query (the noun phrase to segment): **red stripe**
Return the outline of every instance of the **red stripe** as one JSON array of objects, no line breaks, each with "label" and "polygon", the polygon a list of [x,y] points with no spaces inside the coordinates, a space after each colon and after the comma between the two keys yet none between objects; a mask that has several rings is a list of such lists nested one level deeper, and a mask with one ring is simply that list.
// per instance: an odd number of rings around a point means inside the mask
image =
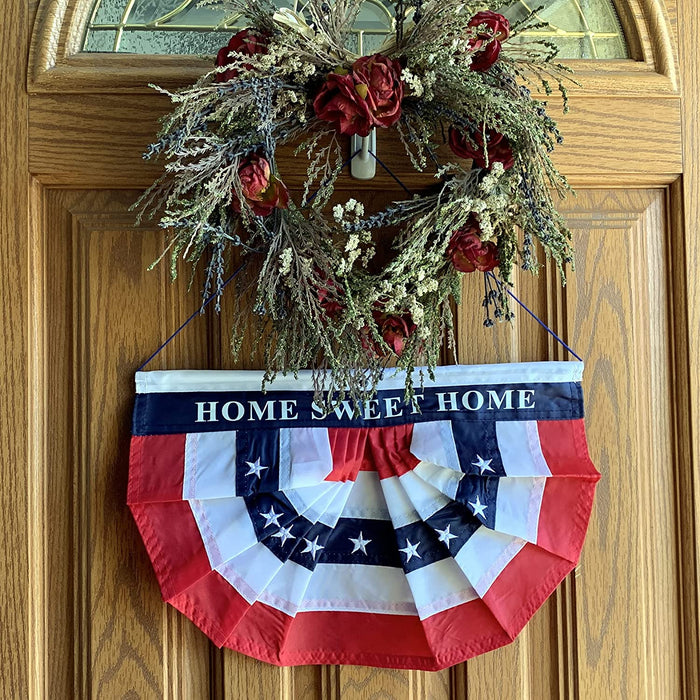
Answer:
[{"label": "red stripe", "polygon": [[357,659],[362,655],[369,657],[378,656],[399,658],[403,656],[433,658],[418,616],[375,614],[335,611],[301,612],[293,618],[280,611],[261,603],[255,603],[250,611],[225,644],[257,657],[282,665],[294,665],[308,663],[360,663]]},{"label": "red stripe", "polygon": [[168,602],[187,616],[219,647],[223,646],[232,631],[250,610],[251,606],[217,571],[210,571],[210,573],[181,594],[173,597]]},{"label": "red stripe", "polygon": [[182,434],[169,435],[135,436],[131,439],[129,481],[127,499],[128,504],[182,500],[186,436]]},{"label": "red stripe", "polygon": [[200,534],[188,503],[183,501],[175,502],[148,504],[132,504],[130,507],[147,549],[162,591],[163,598],[167,600],[191,586],[211,571],[210,563],[202,542]]},{"label": "red stripe", "polygon": [[326,477],[326,481],[354,481],[366,458],[365,454],[366,446],[366,428],[345,429],[329,428],[328,433],[329,442],[333,460],[333,471]]},{"label": "red stripe", "polygon": [[436,655],[437,671],[512,642],[511,638],[482,599],[475,599],[427,618],[423,622],[427,637]]},{"label": "red stripe", "polygon": [[368,437],[374,466],[379,475],[380,479],[396,476],[400,476],[414,469],[420,461],[410,453],[410,449],[412,440],[413,424],[409,424],[371,429]]},{"label": "red stripe", "polygon": [[422,622],[415,616],[330,611],[298,613],[294,619],[262,603],[255,603],[227,641],[225,646],[267,662],[280,665],[327,664],[347,664],[430,670],[440,670],[511,642],[510,638],[481,600],[475,600],[429,617]]},{"label": "red stripe", "polygon": [[600,476],[590,458],[588,450],[583,419],[560,421],[538,421],[538,428],[542,452],[552,475],[557,476],[590,476],[598,480]]},{"label": "red stripe", "polygon": [[546,480],[540,511],[537,545],[574,563],[578,561],[591,513],[596,484],[600,477],[589,456],[583,419],[566,421],[540,421],[538,427],[542,452],[553,477]]},{"label": "red stripe", "polygon": [[546,478],[545,488],[540,509],[537,545],[574,563],[579,559],[591,514],[597,479],[584,480],[571,477]]},{"label": "red stripe", "polygon": [[154,567],[164,599],[186,615],[219,646],[223,645],[230,632],[250,608],[248,603],[220,574],[212,569],[195,520],[188,502],[181,501],[146,505],[134,504],[131,508]]},{"label": "red stripe", "polygon": [[326,480],[331,481],[340,481],[355,480],[359,471],[376,471],[381,479],[401,475],[415,468],[420,461],[410,453],[413,428],[412,424],[372,428],[328,428],[328,434],[333,460],[333,470]]},{"label": "red stripe", "polygon": [[565,560],[528,542],[503,570],[483,597],[484,602],[513,640],[529,620],[565,577],[576,566],[573,562]]}]

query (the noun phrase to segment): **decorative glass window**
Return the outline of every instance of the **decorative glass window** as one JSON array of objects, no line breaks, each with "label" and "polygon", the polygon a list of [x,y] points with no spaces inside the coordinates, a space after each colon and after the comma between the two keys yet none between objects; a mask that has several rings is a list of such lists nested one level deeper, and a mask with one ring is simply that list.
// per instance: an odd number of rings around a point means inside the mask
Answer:
[{"label": "decorative glass window", "polygon": [[[84,41],[83,51],[152,54],[215,54],[233,32],[243,25],[241,17],[228,14],[223,2],[200,6],[200,0],[96,0]],[[533,9],[543,7],[536,15],[546,26],[527,33],[550,39],[560,48],[560,58],[626,58],[628,54],[620,22],[611,0],[520,0],[503,12],[513,19],[523,18]],[[390,29],[393,19],[393,7],[390,0],[366,0],[356,23],[352,49],[359,53],[370,54],[377,49]],[[303,4],[300,0],[275,0],[279,6],[296,9]]]}]

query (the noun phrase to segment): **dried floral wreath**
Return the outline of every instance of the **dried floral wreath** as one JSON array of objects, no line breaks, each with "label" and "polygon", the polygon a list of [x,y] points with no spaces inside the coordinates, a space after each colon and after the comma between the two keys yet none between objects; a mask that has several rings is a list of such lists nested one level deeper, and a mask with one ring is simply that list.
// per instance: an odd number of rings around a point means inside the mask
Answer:
[{"label": "dried floral wreath", "polygon": [[[313,367],[318,396],[328,403],[346,397],[361,401],[371,396],[384,369],[390,364],[407,371],[406,400],[413,396],[412,368],[437,366],[445,336],[453,345],[451,300],[459,301],[463,273],[495,271],[503,285],[492,286],[485,274],[486,323],[511,317],[505,290],[515,263],[532,272],[538,271],[534,240],[556,261],[562,275],[572,256],[569,230],[553,205],[550,189],[563,196],[569,187],[548,156],[561,138],[555,123],[529,91],[533,84],[547,96],[558,85],[566,110],[565,67],[555,63],[556,49],[546,41],[511,40],[525,28],[536,26],[532,18],[511,27],[507,18],[471,0],[399,0],[395,6],[395,32],[375,55],[359,57],[346,48],[362,0],[309,0],[301,14],[275,8],[269,0],[233,0],[229,6],[251,23],[218,52],[216,67],[192,86],[168,95],[175,105],[145,157],[165,156],[164,172],[135,205],[171,232],[168,248],[174,278],[179,257],[206,264],[205,295],[215,294],[218,309],[226,272],[234,257],[242,256],[249,272],[238,280],[232,347],[237,353],[251,314],[258,319],[259,341],[265,344],[266,382],[277,374]],[[329,203],[343,166],[346,135],[366,136],[374,128],[396,127],[413,168],[434,171],[437,184],[431,192],[393,203],[379,213],[367,214],[361,202]],[[310,159],[300,201],[293,201],[284,182],[285,164],[276,159],[277,146],[292,143]],[[388,225],[397,229],[390,261],[376,271],[374,233]],[[447,141],[456,158],[441,163],[437,150],[438,140]],[[472,159],[471,170],[462,159]]]}]

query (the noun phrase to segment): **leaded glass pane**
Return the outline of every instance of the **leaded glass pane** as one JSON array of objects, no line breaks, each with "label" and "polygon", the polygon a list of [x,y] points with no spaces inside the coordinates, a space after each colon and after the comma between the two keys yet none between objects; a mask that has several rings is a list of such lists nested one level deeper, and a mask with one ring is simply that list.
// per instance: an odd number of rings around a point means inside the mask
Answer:
[{"label": "leaded glass pane", "polygon": [[88,30],[84,44],[83,51],[90,52],[112,52],[117,34],[116,30],[106,30]]},{"label": "leaded glass pane", "polygon": [[544,5],[544,9],[536,13],[537,17],[549,26],[529,32],[527,34],[547,37],[554,41],[558,47],[562,58],[626,58],[628,54],[624,37],[616,12],[610,0],[550,0],[550,2],[539,2],[535,0],[521,0],[506,11],[511,19],[522,19],[528,16],[530,12]]},{"label": "leaded glass pane", "polygon": [[124,0],[97,0],[96,5],[91,24],[96,25],[107,25],[114,26],[118,25],[121,21],[125,11]]},{"label": "leaded glass pane", "polygon": [[[232,30],[242,25],[241,18],[229,16],[223,4],[200,5],[198,0],[96,0],[82,51],[101,51],[149,54],[212,54],[225,43]],[[513,19],[523,18],[532,10],[541,7],[536,16],[547,25],[528,34],[551,39],[559,48],[561,58],[626,58],[628,54],[621,27],[611,0],[519,0],[503,12]],[[367,0],[357,21],[351,49],[364,54],[375,52],[392,26],[393,8],[389,0]],[[301,4],[301,0],[277,0],[277,4],[295,9]]]}]

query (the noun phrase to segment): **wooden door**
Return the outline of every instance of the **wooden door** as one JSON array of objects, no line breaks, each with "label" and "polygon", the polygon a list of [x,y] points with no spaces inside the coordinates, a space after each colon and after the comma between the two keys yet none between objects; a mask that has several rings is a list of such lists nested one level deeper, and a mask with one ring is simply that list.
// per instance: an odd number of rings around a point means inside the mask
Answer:
[{"label": "wooden door", "polygon": [[[581,563],[511,645],[440,673],[405,672],[358,667],[277,668],[213,646],[188,620],[161,602],[154,574],[125,504],[133,370],[197,306],[197,296],[167,282],[165,269],[145,270],[161,249],[161,234],[149,228],[135,229],[127,207],[156,172],[139,158],[167,104],[143,88],[147,82],[184,83],[203,69],[196,61],[170,57],[87,56],[76,53],[90,0],[7,3],[0,33],[4,64],[0,76],[1,296],[7,321],[2,343],[3,468],[0,474],[5,555],[0,562],[3,672],[0,676],[2,697],[63,698],[232,698],[304,700],[495,698],[700,698],[698,646],[698,418],[700,402],[700,328],[697,230],[700,142],[695,131],[700,90],[696,38],[700,33],[700,15],[692,3],[656,0],[618,0],[633,59],[574,65],[584,86],[573,94],[572,113],[561,121],[566,141],[557,161],[579,192],[564,205],[577,246],[577,272],[564,290],[548,266],[538,279],[517,279],[518,293],[586,359],[587,431],[593,460],[603,475]],[[478,290],[468,288],[458,330],[461,363],[565,358],[561,349],[523,313],[513,325],[484,330],[474,310]],[[152,368],[230,367],[225,313],[198,320],[158,357]],[[365,190],[391,189],[392,181],[381,176]]]}]

